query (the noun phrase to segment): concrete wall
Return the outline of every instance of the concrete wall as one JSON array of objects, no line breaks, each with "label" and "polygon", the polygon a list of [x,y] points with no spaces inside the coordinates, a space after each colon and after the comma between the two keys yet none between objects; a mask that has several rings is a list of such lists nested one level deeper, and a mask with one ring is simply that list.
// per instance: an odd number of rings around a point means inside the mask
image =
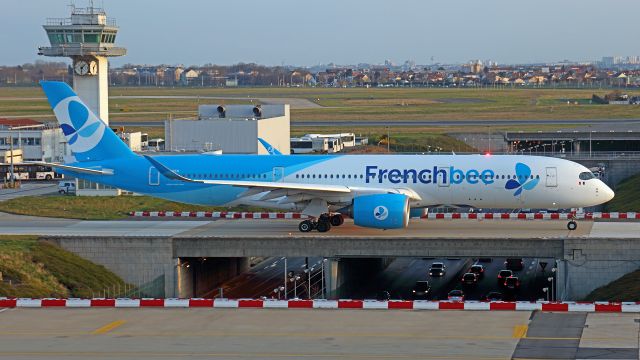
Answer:
[{"label": "concrete wall", "polygon": [[559,265],[558,280],[558,290],[557,295],[559,299],[572,300],[580,300],[597,288],[605,285],[628,273],[640,268],[640,239],[594,239],[566,238],[564,242],[564,253]]},{"label": "concrete wall", "polygon": [[119,276],[126,282],[135,286],[140,286],[150,282],[159,277],[164,275],[165,280],[164,297],[174,296],[175,280],[174,274],[177,262],[174,258],[170,239],[153,237],[118,238],[108,237],[82,237],[72,237],[42,238],[54,242],[63,248],[93,262],[104,266]]}]

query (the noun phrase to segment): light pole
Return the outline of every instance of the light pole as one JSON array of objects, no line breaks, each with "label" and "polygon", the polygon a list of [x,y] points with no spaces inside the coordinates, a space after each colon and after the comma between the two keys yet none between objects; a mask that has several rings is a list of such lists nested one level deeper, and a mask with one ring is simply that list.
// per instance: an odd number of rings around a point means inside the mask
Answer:
[{"label": "light pole", "polygon": [[307,298],[310,299],[311,299],[311,270],[312,272],[313,268],[305,268],[304,271],[305,274],[307,274]]},{"label": "light pole", "polygon": [[325,289],[324,270],[325,264],[327,261],[327,259],[323,258],[321,264],[321,290],[322,298],[324,299],[326,298],[325,293]]},{"label": "light pole", "polygon": [[386,126],[387,134],[387,152],[390,153],[390,127],[388,126]]},{"label": "light pole", "polygon": [[296,300],[298,299],[297,294],[297,281],[300,280],[300,276],[298,275],[294,275],[293,277],[288,280],[294,283],[294,299]]},{"label": "light pole", "polygon": [[549,288],[547,287],[545,287],[542,289],[545,294],[546,298],[547,301],[551,301],[549,299]]},{"label": "light pole", "polygon": [[287,296],[287,274],[288,276],[287,269],[287,258],[285,257],[283,258],[284,262],[284,289],[285,299]]},{"label": "light pole", "polygon": [[558,268],[554,267],[550,270],[552,271],[552,276],[547,279],[551,282],[551,293],[552,299],[556,299],[556,295],[555,290],[556,292],[556,287],[554,283],[555,277],[555,273],[557,269]]}]

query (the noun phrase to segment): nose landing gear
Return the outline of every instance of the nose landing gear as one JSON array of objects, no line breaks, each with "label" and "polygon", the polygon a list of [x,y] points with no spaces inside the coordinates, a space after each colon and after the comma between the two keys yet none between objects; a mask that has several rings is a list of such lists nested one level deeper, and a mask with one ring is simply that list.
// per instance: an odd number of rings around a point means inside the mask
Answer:
[{"label": "nose landing gear", "polygon": [[577,222],[573,220],[572,220],[567,223],[567,229],[571,231],[573,231],[577,229]]},{"label": "nose landing gear", "polygon": [[323,214],[317,219],[311,219],[302,221],[299,225],[299,230],[302,232],[309,232],[315,229],[319,232],[328,232],[332,226],[341,226],[344,222],[344,217],[340,214]]}]

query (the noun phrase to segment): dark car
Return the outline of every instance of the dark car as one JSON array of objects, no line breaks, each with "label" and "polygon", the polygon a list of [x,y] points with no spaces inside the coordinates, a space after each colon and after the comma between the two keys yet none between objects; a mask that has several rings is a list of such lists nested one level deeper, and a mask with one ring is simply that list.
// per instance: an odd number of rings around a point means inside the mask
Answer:
[{"label": "dark car", "polygon": [[484,270],[485,272],[484,266],[479,264],[476,264],[471,266],[468,272],[474,273],[478,275],[479,278],[482,278],[484,275]]},{"label": "dark car", "polygon": [[433,262],[429,270],[429,275],[432,276],[437,277],[441,277],[445,275],[446,271],[446,266],[441,262]]},{"label": "dark car", "polygon": [[464,301],[465,297],[464,292],[461,290],[456,290],[453,290],[448,293],[448,300],[453,301]]},{"label": "dark car", "polygon": [[499,292],[490,292],[485,296],[485,300],[488,301],[502,301],[503,299],[503,294]]},{"label": "dark car", "polygon": [[413,289],[412,290],[412,297],[415,299],[426,299],[429,297],[431,288],[428,281],[417,281]]},{"label": "dark car", "polygon": [[469,272],[464,274],[461,280],[465,285],[473,285],[477,283],[478,279],[478,275],[474,273]]},{"label": "dark car", "polygon": [[504,286],[509,289],[514,290],[518,289],[520,286],[520,282],[518,278],[519,277],[511,276],[507,278],[506,278],[504,282]]},{"label": "dark car", "polygon": [[515,271],[519,271],[523,269],[524,267],[524,263],[522,259],[523,258],[507,258],[505,262],[505,265],[506,269]]},{"label": "dark car", "polygon": [[500,270],[497,276],[498,283],[501,285],[503,285],[505,279],[511,276],[513,276],[513,271],[504,269],[505,270]]}]

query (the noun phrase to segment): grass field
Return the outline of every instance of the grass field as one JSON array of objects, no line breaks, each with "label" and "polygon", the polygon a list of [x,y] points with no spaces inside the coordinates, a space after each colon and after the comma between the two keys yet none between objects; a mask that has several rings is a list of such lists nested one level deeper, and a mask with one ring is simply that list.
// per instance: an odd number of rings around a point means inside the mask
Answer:
[{"label": "grass field", "polygon": [[0,236],[0,272],[2,276],[0,283],[0,296],[41,298],[48,297],[91,297],[107,288],[115,286],[124,288],[124,282],[117,276],[102,266],[90,262],[47,242],[41,242],[32,236]]},{"label": "grass field", "polygon": [[[594,93],[603,97],[610,90],[592,89],[538,89],[524,88],[484,89],[404,88],[345,88],[145,88],[114,87],[110,89],[110,96],[170,95],[236,97],[248,100],[228,99],[219,100],[203,99],[132,99],[112,98],[110,105],[111,120],[162,120],[170,117],[187,117],[196,115],[198,105],[204,103],[250,103],[250,100],[268,97],[306,99],[321,106],[316,108],[292,109],[291,116],[293,121],[317,120],[352,120],[356,119],[379,120],[435,120],[460,119],[472,120],[495,119],[584,119],[640,118],[640,106],[590,105],[588,101]],[[32,115],[50,116],[51,112],[39,88],[0,88],[0,116]],[[580,105],[566,105],[567,100],[578,101]],[[638,95],[640,91],[634,90],[627,93]]]},{"label": "grass field", "polygon": [[636,270],[602,287],[596,289],[589,294],[583,301],[640,301],[640,270]]},{"label": "grass field", "polygon": [[244,207],[231,209],[223,207],[207,207],[173,202],[146,196],[92,197],[84,197],[52,195],[54,196],[36,196],[22,197],[0,202],[0,211],[14,214],[64,218],[90,220],[114,220],[128,217],[130,211],[225,211],[229,210],[238,211],[260,211],[264,209]]},{"label": "grass field", "polygon": [[636,175],[623,180],[615,189],[615,196],[612,200],[605,204],[605,211],[613,212],[611,211],[623,212],[638,211],[640,208],[640,175]]}]

